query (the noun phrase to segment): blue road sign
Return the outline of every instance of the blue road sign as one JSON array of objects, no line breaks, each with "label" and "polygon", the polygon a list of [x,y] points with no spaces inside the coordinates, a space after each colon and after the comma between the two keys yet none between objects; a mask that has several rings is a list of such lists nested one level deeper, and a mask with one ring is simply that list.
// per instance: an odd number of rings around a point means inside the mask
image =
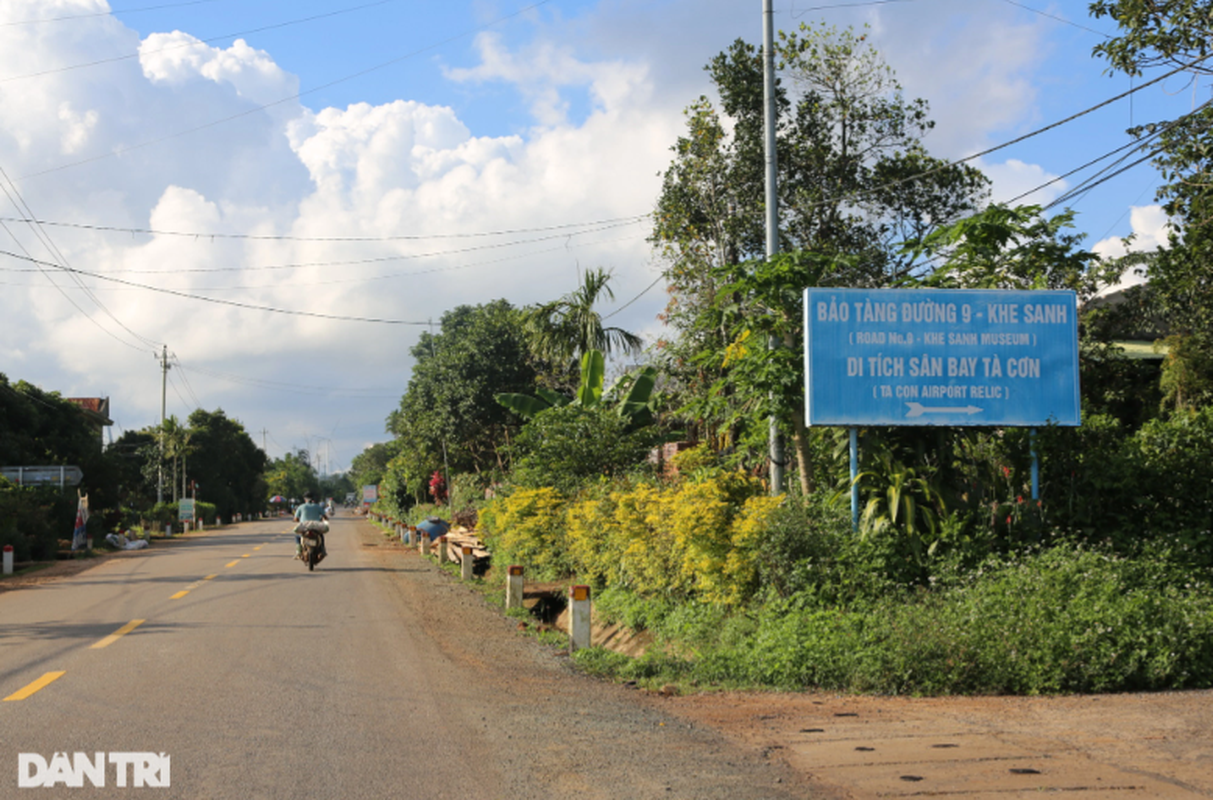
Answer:
[{"label": "blue road sign", "polygon": [[805,289],[806,422],[810,425],[860,426],[881,425],[1001,426],[1080,425],[1076,295],[1067,291]]}]

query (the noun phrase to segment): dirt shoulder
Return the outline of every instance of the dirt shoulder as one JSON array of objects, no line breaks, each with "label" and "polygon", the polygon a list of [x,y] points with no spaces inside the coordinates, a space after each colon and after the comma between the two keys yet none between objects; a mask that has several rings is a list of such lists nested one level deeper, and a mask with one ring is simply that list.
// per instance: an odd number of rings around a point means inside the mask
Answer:
[{"label": "dirt shoulder", "polygon": [[[715,693],[679,696],[647,695],[645,703],[691,723],[714,729],[743,749],[791,769],[815,789],[810,796],[858,800],[933,796],[987,800],[1055,794],[1076,800],[1103,798],[1213,798],[1213,691],[1054,697],[925,698],[848,696],[825,693]],[[383,550],[404,549],[398,542],[384,538],[371,525],[363,526],[363,544]]]},{"label": "dirt shoulder", "polygon": [[966,798],[1000,798],[1059,793],[1068,798],[1213,798],[1213,691],[1190,692],[1058,697],[919,698],[848,696],[814,693],[726,693],[652,699],[669,713],[718,730],[738,744],[784,762],[834,794],[850,798],[942,796]]}]

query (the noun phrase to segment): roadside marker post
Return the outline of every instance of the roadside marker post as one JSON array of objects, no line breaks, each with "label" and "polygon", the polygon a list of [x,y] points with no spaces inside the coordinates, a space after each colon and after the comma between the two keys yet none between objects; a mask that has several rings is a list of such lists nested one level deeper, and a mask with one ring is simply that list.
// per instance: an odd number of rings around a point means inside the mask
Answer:
[{"label": "roadside marker post", "polygon": [[13,573],[14,567],[14,549],[12,545],[4,545],[3,550],[3,574],[8,575]]},{"label": "roadside marker post", "polygon": [[438,537],[438,561],[440,565],[445,564],[448,560],[448,540],[446,535],[442,535]]},{"label": "roadside marker post", "polygon": [[524,567],[520,565],[512,565],[508,567],[506,591],[506,609],[523,608],[524,576]]},{"label": "roadside marker post", "polygon": [[473,577],[473,550],[471,546],[465,545],[461,547],[461,579],[465,581],[470,581]]},{"label": "roadside marker post", "polygon": [[431,538],[428,532],[422,532],[420,538],[420,544],[421,554],[428,557],[431,553]]},{"label": "roadside marker post", "polygon": [[570,589],[570,615],[569,619],[570,651],[591,647],[591,612],[590,589],[589,585],[572,585]]}]

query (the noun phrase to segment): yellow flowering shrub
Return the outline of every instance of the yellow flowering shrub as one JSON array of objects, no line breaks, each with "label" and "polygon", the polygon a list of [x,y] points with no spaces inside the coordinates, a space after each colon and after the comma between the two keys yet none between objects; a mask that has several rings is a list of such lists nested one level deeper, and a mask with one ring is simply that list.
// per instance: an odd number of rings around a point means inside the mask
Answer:
[{"label": "yellow flowering shrub", "polygon": [[566,533],[571,559],[576,566],[579,578],[597,588],[621,584],[622,538],[617,535],[614,516],[616,492],[605,496],[584,498],[570,503],[565,512]]},{"label": "yellow flowering shrub", "polygon": [[558,577],[567,575],[573,572],[565,529],[564,509],[565,499],[557,490],[548,487],[533,489],[520,489],[507,496],[495,499],[481,512],[479,524],[494,551],[495,558],[513,564],[520,564],[534,570],[539,576]]},{"label": "yellow flowering shrub", "polygon": [[784,496],[756,495],[745,501],[740,513],[733,519],[731,527],[731,546],[722,566],[722,579],[718,590],[719,594],[718,601],[728,605],[733,605],[743,601],[750,592],[758,587],[759,561],[762,556],[763,539],[769,517],[784,501]]},{"label": "yellow flowering shrub", "polygon": [[760,481],[740,473],[707,468],[696,471],[695,476],[667,486],[644,483],[613,488],[598,486],[567,502],[554,488],[526,489],[491,502],[479,517],[493,549],[510,563],[520,563],[551,576],[570,574],[597,587],[616,586],[647,595],[697,596],[708,602],[731,605],[744,602],[756,588],[766,520],[783,499],[764,496]]}]

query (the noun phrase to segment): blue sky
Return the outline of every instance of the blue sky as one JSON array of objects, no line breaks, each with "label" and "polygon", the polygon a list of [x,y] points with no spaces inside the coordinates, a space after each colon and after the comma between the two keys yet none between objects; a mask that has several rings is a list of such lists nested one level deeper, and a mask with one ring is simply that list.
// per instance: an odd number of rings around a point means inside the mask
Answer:
[{"label": "blue sky", "polygon": [[[158,422],[160,377],[153,355],[165,344],[174,356],[168,412],[184,418],[194,406],[225,409],[274,455],[305,446],[337,471],[368,443],[384,440],[383,424],[407,384],[418,325],[337,320],[352,316],[422,324],[454,306],[505,298],[518,305],[554,298],[576,287],[578,270],[601,265],[615,272],[616,323],[654,338],[664,297],[643,217],[652,207],[687,105],[711,90],[702,66],[736,38],[761,41],[761,0],[629,0],[302,2],[128,0],[111,10],[102,0],[0,1],[0,166],[25,205],[49,225],[39,229],[13,221],[26,213],[3,195],[0,268],[0,372],[70,396],[111,396],[116,434]],[[870,27],[872,41],[896,72],[908,96],[928,99],[937,126],[925,143],[937,157],[964,158],[1076,113],[1132,87],[1127,77],[1107,75],[1090,50],[1113,26],[1087,17],[1086,0],[894,0],[866,2],[776,2],[776,27],[789,30],[803,22]],[[1178,76],[1073,122],[979,159],[999,200],[1009,199],[1126,143],[1126,127],[1185,113],[1209,91]],[[1100,252],[1117,253],[1120,238],[1135,232],[1142,248],[1163,241],[1165,220],[1153,203],[1157,174],[1144,164],[1073,199],[1078,228]],[[326,316],[291,316],[151,291],[146,287]],[[91,272],[73,283],[60,271],[38,272],[25,257]],[[1054,184],[1029,199],[1047,204],[1090,172]]]}]

